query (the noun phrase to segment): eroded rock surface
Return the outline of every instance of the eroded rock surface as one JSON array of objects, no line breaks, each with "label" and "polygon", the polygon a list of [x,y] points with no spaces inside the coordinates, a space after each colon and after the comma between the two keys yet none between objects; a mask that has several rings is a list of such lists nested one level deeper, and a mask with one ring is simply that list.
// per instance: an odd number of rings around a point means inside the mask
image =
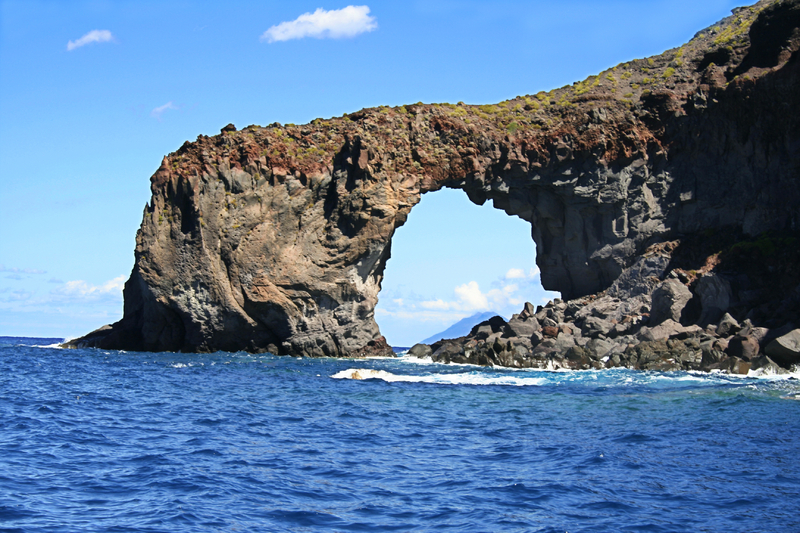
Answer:
[{"label": "eroded rock surface", "polygon": [[[622,274],[626,288],[637,295],[620,302],[612,288],[596,295],[567,302],[556,300],[534,312],[530,303],[509,321],[496,317],[478,324],[466,337],[439,341],[431,346],[416,345],[409,352],[410,357],[431,358],[434,362],[549,369],[597,369],[623,367],[645,370],[674,371],[721,371],[740,374],[780,374],[800,362],[800,329],[785,330],[794,327],[790,324],[770,332],[767,328],[755,327],[748,317],[741,324],[729,313],[725,312],[718,322],[703,328],[696,324],[681,324],[674,316],[656,315],[654,311],[666,290],[671,294],[688,294],[690,299],[697,299],[704,316],[718,311],[719,300],[703,298],[703,285],[697,280],[688,286],[672,277],[654,288],[647,264],[669,263],[670,249],[655,251],[651,247],[649,257],[642,257]],[[677,275],[672,269],[666,276]],[[767,355],[759,355],[764,347]],[[668,261],[653,261],[657,257]]]},{"label": "eroded rock surface", "polygon": [[[603,339],[629,335],[665,274],[667,265],[659,256],[645,257],[651,244],[722,230],[745,237],[798,228],[800,155],[799,1],[765,1],[743,8],[682,46],[655,57],[624,63],[566,88],[519,97],[496,105],[424,104],[375,108],[305,125],[226,127],[215,137],[200,136],[166,157],[151,179],[151,194],[137,238],[134,269],[124,289],[124,317],[120,322],[79,339],[73,344],[140,350],[243,350],[318,356],[351,356],[391,353],[375,322],[374,311],[392,236],[424,193],[446,187],[463,189],[474,203],[493,202],[494,206],[530,222],[544,286],[571,300],[606,290],[606,307],[591,317],[579,315],[584,306],[554,310],[576,314],[568,334],[554,317],[519,317],[507,325],[515,334],[543,339],[530,352],[545,361],[547,354],[561,351],[583,366],[596,355],[628,361]],[[701,300],[720,304],[701,318],[712,324],[724,303],[720,285],[710,283]],[[522,356],[500,336],[491,341],[502,361],[511,362]],[[765,295],[753,292],[751,306],[764,304]],[[678,311],[670,304],[662,311],[673,321]],[[585,345],[570,343],[573,338],[590,338]],[[675,350],[660,344],[653,353]]]}]

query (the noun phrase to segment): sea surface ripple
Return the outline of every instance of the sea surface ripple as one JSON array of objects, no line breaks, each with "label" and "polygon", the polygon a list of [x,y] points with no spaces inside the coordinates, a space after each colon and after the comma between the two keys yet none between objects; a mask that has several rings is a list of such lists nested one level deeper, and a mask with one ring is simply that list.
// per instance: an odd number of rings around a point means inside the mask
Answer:
[{"label": "sea surface ripple", "polygon": [[800,531],[800,381],[793,378],[747,378],[695,373],[662,373],[621,370],[573,372],[522,371],[431,364],[405,358],[357,360],[313,359],[239,353],[191,354],[73,350],[28,346],[21,341],[0,343],[0,532],[402,531],[649,532],[720,531]]}]

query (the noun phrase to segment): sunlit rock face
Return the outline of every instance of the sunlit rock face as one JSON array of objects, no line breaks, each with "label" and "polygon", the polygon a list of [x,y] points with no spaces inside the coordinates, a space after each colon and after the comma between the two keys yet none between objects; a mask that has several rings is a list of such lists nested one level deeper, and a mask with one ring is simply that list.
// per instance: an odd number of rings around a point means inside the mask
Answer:
[{"label": "sunlit rock face", "polygon": [[[392,236],[424,193],[446,187],[463,189],[475,204],[487,202],[529,222],[544,286],[569,299],[605,290],[649,245],[677,237],[722,229],[755,235],[767,230],[798,228],[800,161],[800,85],[798,81],[799,1],[764,2],[742,9],[678,49],[617,66],[574,85],[489,106],[422,104],[367,109],[339,118],[304,125],[228,127],[214,137],[201,136],[166,157],[151,179],[152,199],[146,207],[136,242],[135,267],[125,287],[124,319],[77,342],[87,345],[156,351],[242,350],[318,356],[359,356],[391,353],[373,318]],[[476,261],[484,254],[503,250],[476,250]]]}]

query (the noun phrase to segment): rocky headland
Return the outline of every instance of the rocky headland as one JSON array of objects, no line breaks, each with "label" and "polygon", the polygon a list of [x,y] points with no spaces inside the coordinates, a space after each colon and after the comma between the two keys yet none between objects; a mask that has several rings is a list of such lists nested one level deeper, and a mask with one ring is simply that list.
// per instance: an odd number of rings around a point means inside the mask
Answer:
[{"label": "rocky headland", "polygon": [[544,286],[560,292],[565,299],[538,310],[528,306],[512,320],[493,319],[475,328],[469,336],[429,347],[433,359],[519,366],[539,366],[727,369],[734,372],[769,364],[782,369],[797,362],[800,285],[797,257],[800,214],[800,0],[763,0],[698,33],[689,43],[654,57],[623,63],[570,86],[489,105],[425,104],[373,108],[304,125],[226,126],[218,136],[200,136],[166,157],[151,179],[151,194],[136,241],[135,264],[124,291],[123,319],[74,341],[70,345],[154,351],[241,350],[315,356],[391,355],[373,317],[392,237],[424,193],[445,187],[461,189],[477,204],[486,203],[529,222]]}]

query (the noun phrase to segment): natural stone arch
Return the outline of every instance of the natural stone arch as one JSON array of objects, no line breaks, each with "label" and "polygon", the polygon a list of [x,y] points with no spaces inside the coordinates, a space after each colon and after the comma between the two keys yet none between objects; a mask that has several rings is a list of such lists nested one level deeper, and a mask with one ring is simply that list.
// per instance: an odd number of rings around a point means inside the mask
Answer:
[{"label": "natural stone arch", "polygon": [[[626,212],[628,183],[647,169],[637,161],[613,173],[601,164],[567,182],[574,156],[568,131],[538,147],[525,137],[495,137],[450,116],[450,107],[410,105],[405,112],[373,110],[349,117],[331,165],[312,165],[291,153],[279,166],[268,151],[288,152],[298,143],[303,151],[318,134],[331,132],[330,124],[293,128],[251,128],[189,143],[166,159],[152,180],[153,196],[137,238],[137,262],[126,288],[125,327],[117,327],[113,335],[146,350],[266,350],[284,353],[334,356],[387,351],[373,316],[393,232],[403,224],[422,194],[445,187],[461,189],[478,205],[490,200],[494,205],[531,223],[544,285],[570,297],[596,291],[611,283],[636,248],[627,232],[613,231]],[[554,153],[550,169],[539,162]]]},{"label": "natural stone arch", "polygon": [[[166,157],[151,181],[152,197],[137,236],[136,263],[125,289],[124,319],[79,341],[110,348],[200,351],[221,349],[338,356],[389,352],[372,317],[392,236],[424,193],[446,187],[462,189],[477,204],[489,200],[508,213],[531,222],[543,285],[568,299],[604,290],[651,244],[672,237],[720,228],[752,235],[771,229],[795,228],[799,225],[797,176],[798,117],[775,109],[799,109],[797,38],[766,63],[755,36],[752,48],[745,39],[725,66],[702,62],[714,40],[704,35],[685,45],[680,66],[671,51],[642,63],[657,82],[650,90],[608,70],[605,86],[596,76],[581,85],[514,99],[494,106],[422,105],[368,109],[338,119],[318,120],[304,126],[228,128],[215,137],[201,137]],[[754,26],[763,18],[797,17],[794,2],[766,8]],[[748,65],[748,77],[732,78],[740,65]],[[743,27],[740,21],[726,19],[720,27]],[[625,84],[637,93],[621,93],[618,86]],[[750,10],[743,16],[754,17],[762,11]]]}]

